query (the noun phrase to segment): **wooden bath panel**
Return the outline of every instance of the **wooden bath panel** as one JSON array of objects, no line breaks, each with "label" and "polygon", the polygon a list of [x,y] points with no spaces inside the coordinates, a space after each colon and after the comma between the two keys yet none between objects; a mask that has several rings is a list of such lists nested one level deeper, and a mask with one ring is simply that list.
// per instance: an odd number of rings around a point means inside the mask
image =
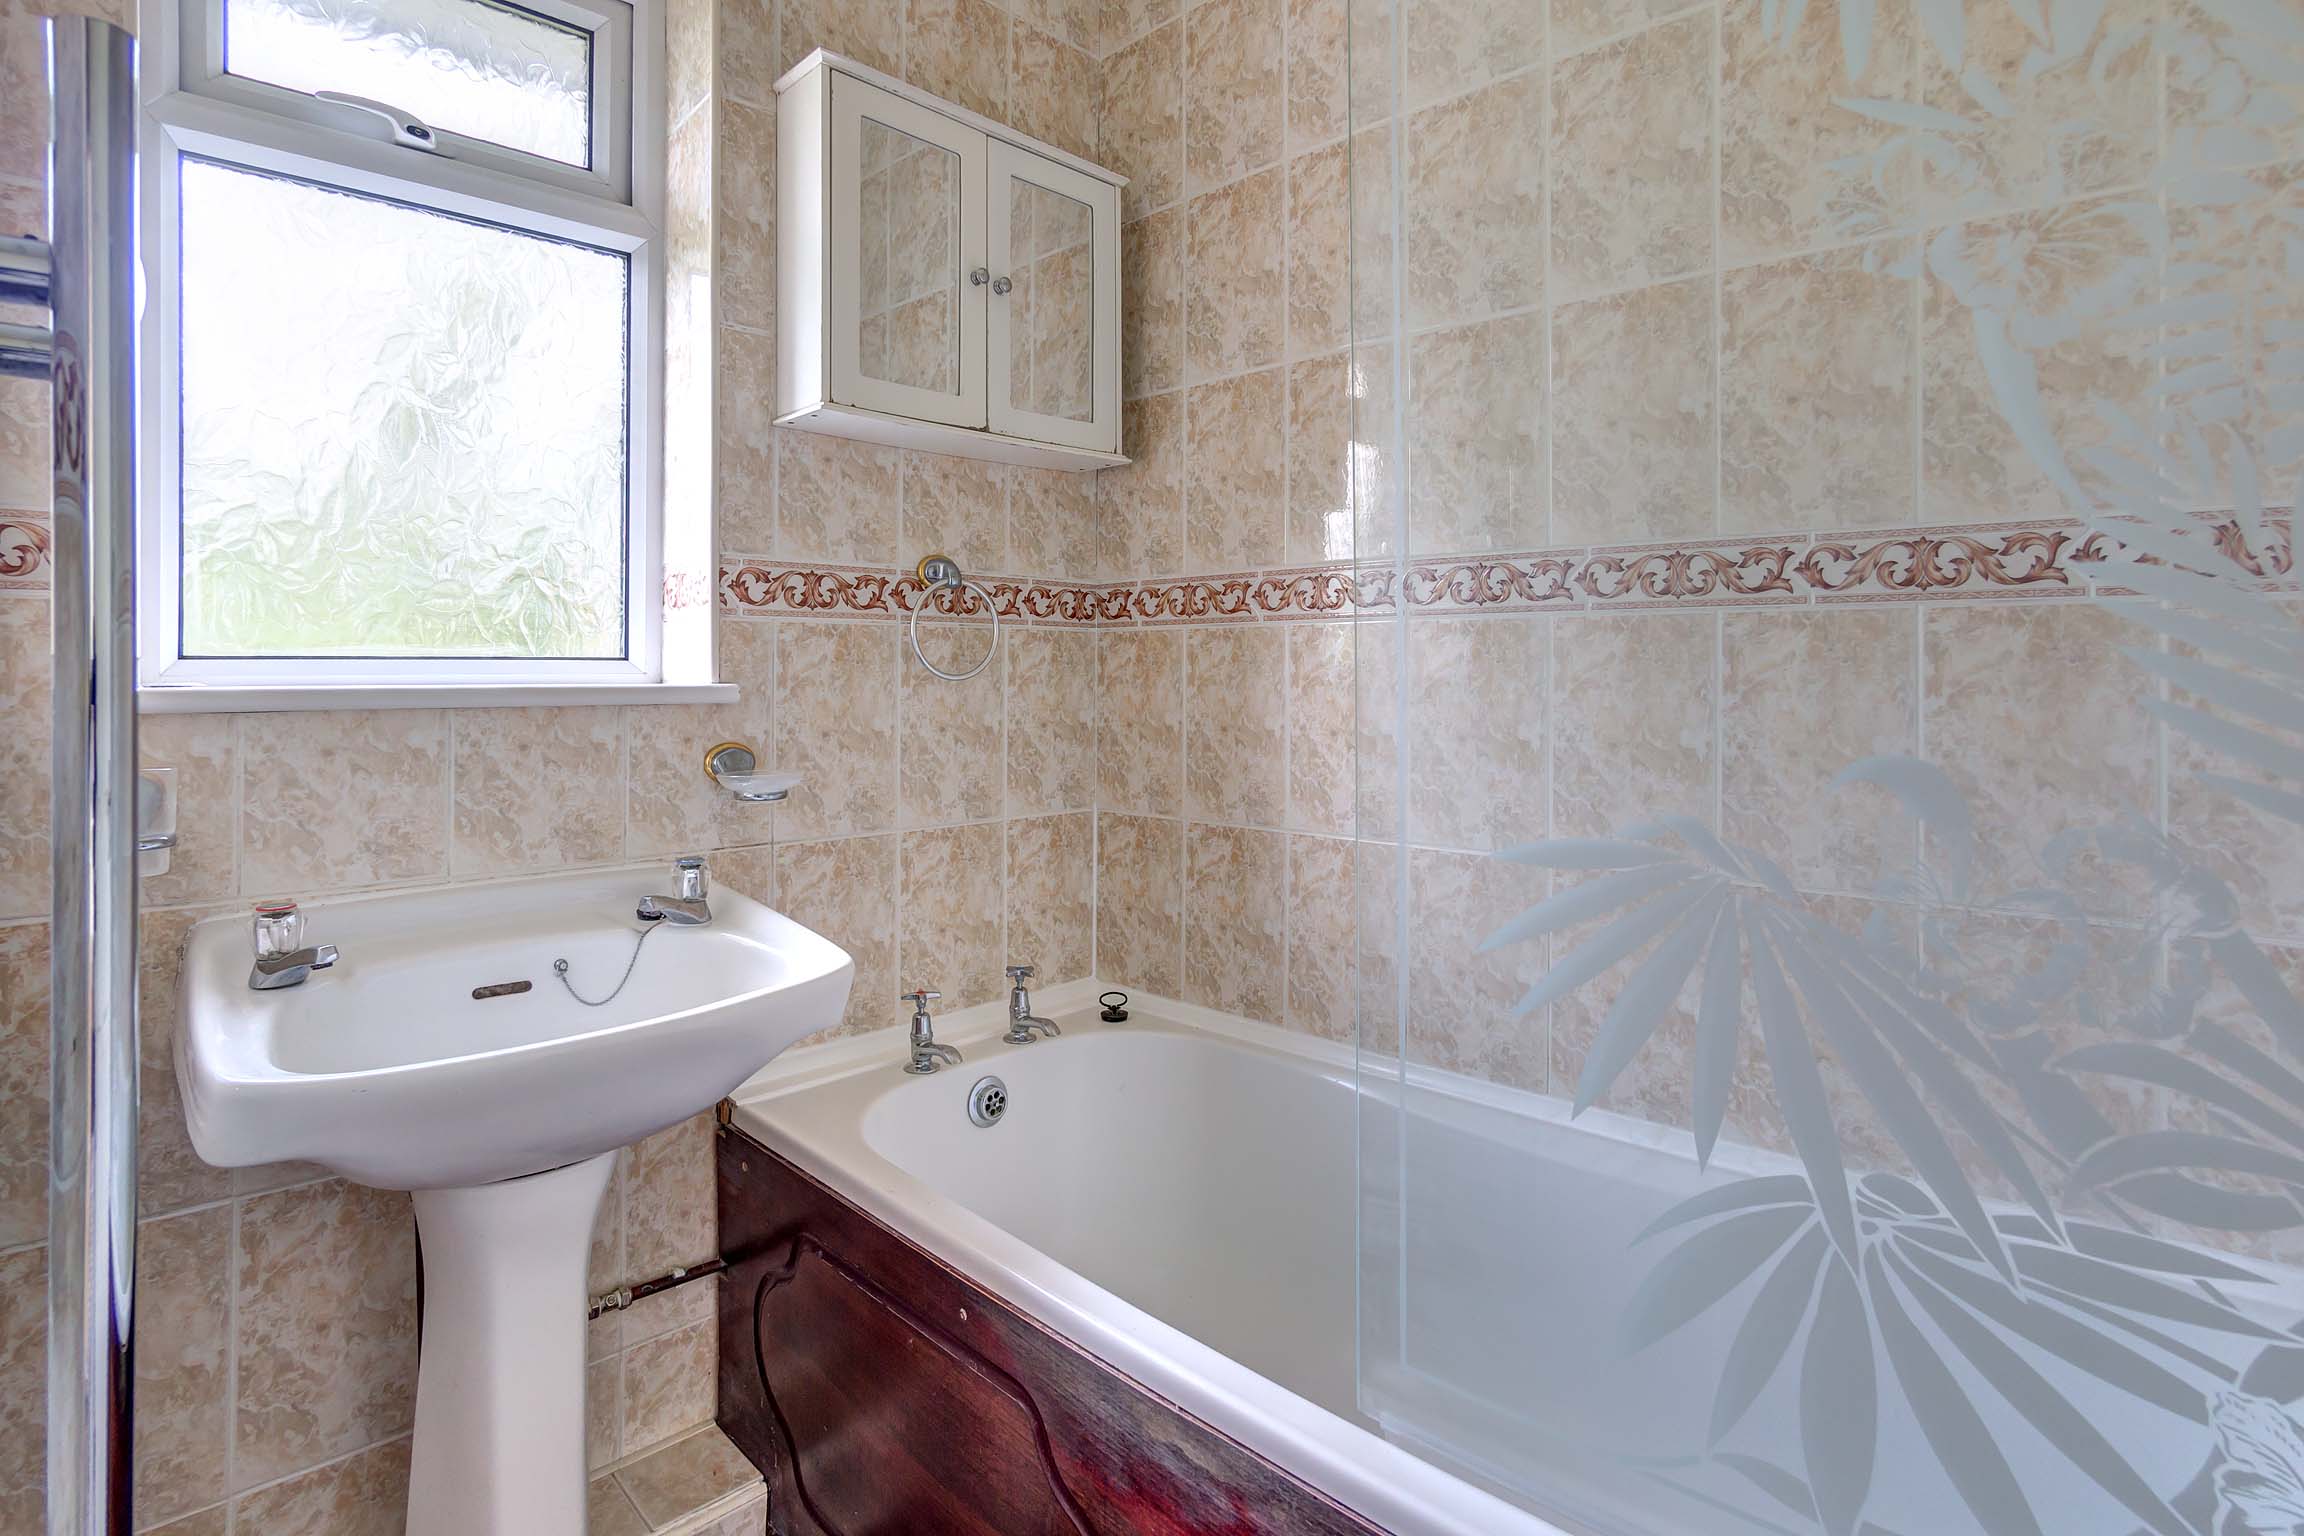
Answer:
[{"label": "wooden bath panel", "polygon": [[1007,1305],[735,1127],[722,1127],[717,1150],[719,1231],[728,1264],[719,1288],[719,1423],[765,1475],[775,1536],[1383,1536],[1376,1526]]}]

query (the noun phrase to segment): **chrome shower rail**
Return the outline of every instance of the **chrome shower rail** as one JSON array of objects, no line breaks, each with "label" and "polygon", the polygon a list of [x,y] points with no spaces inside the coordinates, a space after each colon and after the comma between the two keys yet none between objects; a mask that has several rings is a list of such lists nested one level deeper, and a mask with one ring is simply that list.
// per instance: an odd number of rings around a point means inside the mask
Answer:
[{"label": "chrome shower rail", "polygon": [[39,343],[53,390],[52,650],[55,686],[51,789],[50,1103],[46,1528],[50,1536],[124,1536],[130,1528],[132,1338],[136,1183],[136,932],[133,655],[134,333],[134,41],[118,28],[82,17],[48,20],[52,123],[50,241],[44,253],[19,240],[0,247],[0,295],[45,301],[53,329],[8,342],[12,356]]}]

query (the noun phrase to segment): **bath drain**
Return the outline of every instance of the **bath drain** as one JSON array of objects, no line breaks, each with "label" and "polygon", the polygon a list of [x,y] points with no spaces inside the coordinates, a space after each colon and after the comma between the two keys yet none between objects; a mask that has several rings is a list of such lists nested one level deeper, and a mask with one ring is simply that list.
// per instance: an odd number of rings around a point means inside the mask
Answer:
[{"label": "bath drain", "polygon": [[997,1123],[1005,1112],[1008,1102],[1008,1093],[1004,1083],[999,1077],[987,1076],[974,1084],[969,1094],[968,1109],[970,1121],[980,1127],[988,1127]]}]

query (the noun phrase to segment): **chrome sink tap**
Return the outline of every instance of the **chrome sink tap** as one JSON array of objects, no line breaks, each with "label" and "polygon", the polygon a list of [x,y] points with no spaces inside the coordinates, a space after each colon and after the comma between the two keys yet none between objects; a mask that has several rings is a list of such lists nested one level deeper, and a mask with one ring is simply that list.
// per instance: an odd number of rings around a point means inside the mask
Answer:
[{"label": "chrome sink tap", "polygon": [[636,916],[643,921],[660,921],[676,926],[705,926],[712,920],[708,899],[709,878],[705,859],[700,856],[685,856],[675,861],[676,895],[644,895],[637,905]]},{"label": "chrome sink tap", "polygon": [[933,1074],[943,1065],[960,1063],[963,1057],[957,1048],[934,1041],[932,1020],[928,1007],[929,1002],[940,999],[940,992],[928,989],[918,989],[898,995],[914,1004],[914,1013],[911,1020],[908,1059],[903,1070],[914,1075]]},{"label": "chrome sink tap", "polygon": [[314,971],[330,968],[338,962],[339,954],[336,944],[304,947],[284,954],[256,958],[248,981],[253,990],[272,990],[301,985]]},{"label": "chrome sink tap", "polygon": [[339,953],[336,945],[305,946],[301,943],[305,921],[295,901],[269,900],[255,905],[251,933],[255,956],[248,982],[252,990],[275,990],[303,984],[315,970],[327,969],[337,963]]},{"label": "chrome sink tap", "polygon": [[1027,965],[1011,965],[1004,968],[1011,984],[1009,1004],[1009,1028],[1002,1040],[1012,1044],[1029,1044],[1042,1037],[1061,1035],[1061,1029],[1053,1021],[1034,1015],[1026,982],[1037,974],[1035,967]]}]

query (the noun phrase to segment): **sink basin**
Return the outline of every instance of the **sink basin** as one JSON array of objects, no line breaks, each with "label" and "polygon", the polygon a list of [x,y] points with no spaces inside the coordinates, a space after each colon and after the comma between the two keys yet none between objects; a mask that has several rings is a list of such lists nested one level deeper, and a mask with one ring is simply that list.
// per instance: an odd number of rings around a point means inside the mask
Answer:
[{"label": "sink basin", "polygon": [[320,902],[304,908],[306,944],[336,946],[337,962],[295,985],[253,990],[248,920],[216,918],[194,927],[183,962],[175,1059],[191,1141],[204,1160],[222,1167],[309,1160],[362,1184],[413,1191],[425,1283],[407,1526],[410,1536],[585,1536],[585,1274],[593,1224],[618,1148],[688,1118],[724,1096],[794,1040],[840,1020],[854,968],[840,948],[743,895],[714,891],[708,924],[643,923],[633,915],[641,897],[675,892],[671,870],[657,865]]},{"label": "sink basin", "polygon": [[[795,1039],[840,1019],[853,966],[840,948],[739,893],[712,893],[713,922],[701,928],[639,923],[632,915],[639,897],[672,889],[663,865],[347,899],[306,906],[305,941],[337,945],[341,959],[299,986],[252,991],[246,918],[214,918],[194,928],[184,962],[176,1062],[191,1139],[204,1160],[223,1167],[306,1159],[375,1187],[411,1190],[472,1186],[555,1168],[632,1142],[710,1106]],[[567,981],[586,997],[606,997],[631,963],[629,983],[604,1007],[581,1006],[552,966],[567,959]],[[651,929],[635,964],[632,946]]]}]

